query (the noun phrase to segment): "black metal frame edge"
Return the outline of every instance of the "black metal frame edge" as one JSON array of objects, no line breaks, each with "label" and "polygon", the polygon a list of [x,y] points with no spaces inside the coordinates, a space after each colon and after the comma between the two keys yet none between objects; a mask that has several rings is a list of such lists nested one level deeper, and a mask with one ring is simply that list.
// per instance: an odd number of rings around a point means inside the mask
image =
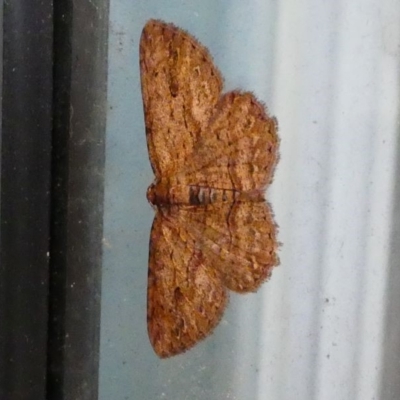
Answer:
[{"label": "black metal frame edge", "polygon": [[98,376],[100,317],[100,289],[102,254],[102,235],[104,177],[106,109],[107,105],[106,90],[107,80],[108,0],[100,0],[94,3],[67,1],[54,3],[54,106],[52,203],[51,233],[49,341],[47,399],[72,399],[93,400],[98,398]]},{"label": "black metal frame edge", "polygon": [[72,399],[97,399],[100,308],[100,281],[101,277],[104,168],[104,141],[106,117],[106,102],[108,1],[84,2],[41,0],[13,0],[4,3],[4,56],[1,161],[0,298],[0,398],[9,400]]},{"label": "black metal frame edge", "polygon": [[51,146],[52,112],[52,51],[53,29],[51,0],[34,0],[27,2],[20,0],[4,1],[3,8],[3,54],[2,100],[1,165],[0,280],[0,398],[9,400],[20,399],[43,399],[45,395],[48,303],[48,268]]}]

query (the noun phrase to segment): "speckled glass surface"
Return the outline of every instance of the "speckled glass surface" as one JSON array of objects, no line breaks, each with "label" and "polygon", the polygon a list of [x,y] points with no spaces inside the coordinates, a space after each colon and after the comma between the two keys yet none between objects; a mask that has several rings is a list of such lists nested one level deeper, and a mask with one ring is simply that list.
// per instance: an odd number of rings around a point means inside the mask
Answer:
[{"label": "speckled glass surface", "polygon": [[[400,346],[397,307],[400,295],[399,250],[398,128],[400,37],[400,3],[357,0],[352,2],[284,1],[121,1],[111,1],[109,39],[108,126],[107,130],[100,368],[100,399],[331,399],[399,399],[400,393],[396,356]],[[237,88],[253,91],[279,120],[281,141],[281,159],[268,195],[280,228],[279,239],[283,244],[280,251],[281,264],[273,273],[272,279],[255,294],[232,295],[227,311],[213,335],[185,354],[166,360],[159,360],[150,346],[146,329],[146,303],[148,239],[154,213],[146,199],[146,190],[153,177],[147,154],[140,87],[138,46],[142,27],[149,18],[160,18],[187,30],[208,47],[224,77],[226,90]]]}]

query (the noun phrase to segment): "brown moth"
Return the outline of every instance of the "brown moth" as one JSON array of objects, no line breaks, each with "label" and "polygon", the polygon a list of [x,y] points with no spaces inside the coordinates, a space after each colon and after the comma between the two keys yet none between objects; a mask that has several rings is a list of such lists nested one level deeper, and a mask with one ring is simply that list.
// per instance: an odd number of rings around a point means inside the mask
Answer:
[{"label": "brown moth", "polygon": [[277,249],[277,229],[269,206],[264,199],[265,188],[271,182],[278,155],[277,121],[268,115],[265,108],[252,93],[236,91],[222,94],[223,80],[207,49],[188,33],[171,24],[156,20],[149,20],[143,29],[140,42],[140,69],[147,141],[150,160],[156,179],[147,192],[147,198],[156,210],[150,238],[147,319],[150,342],[159,358],[169,357],[185,351],[210,334],[221,318],[227,303],[228,289],[239,293],[254,292],[270,276],[272,268],[278,264]]}]

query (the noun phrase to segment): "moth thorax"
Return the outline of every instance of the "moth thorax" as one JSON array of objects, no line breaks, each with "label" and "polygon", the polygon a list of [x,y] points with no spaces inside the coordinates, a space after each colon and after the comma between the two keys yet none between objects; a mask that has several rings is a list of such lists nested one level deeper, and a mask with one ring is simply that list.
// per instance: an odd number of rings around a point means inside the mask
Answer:
[{"label": "moth thorax", "polygon": [[179,186],[171,185],[169,181],[160,180],[150,185],[147,191],[147,198],[150,203],[156,206],[178,204],[188,204],[188,186]]}]

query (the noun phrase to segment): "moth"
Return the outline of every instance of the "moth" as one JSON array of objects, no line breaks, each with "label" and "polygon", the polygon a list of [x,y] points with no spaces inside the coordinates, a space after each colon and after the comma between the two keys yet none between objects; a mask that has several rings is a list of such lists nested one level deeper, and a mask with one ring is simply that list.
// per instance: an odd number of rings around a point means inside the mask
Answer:
[{"label": "moth", "polygon": [[220,321],[227,303],[229,290],[240,293],[255,292],[270,275],[272,268],[278,264],[277,247],[277,229],[271,210],[264,197],[264,191],[272,179],[278,156],[277,120],[269,116],[263,104],[250,92],[233,91],[223,94],[223,79],[208,50],[187,32],[169,23],[152,19],[144,26],[140,41],[140,61],[141,83],[149,157],[156,179],[147,190],[147,198],[156,211],[150,236],[147,307],[147,321],[149,338],[156,354],[162,358],[182,353],[210,334]]}]

